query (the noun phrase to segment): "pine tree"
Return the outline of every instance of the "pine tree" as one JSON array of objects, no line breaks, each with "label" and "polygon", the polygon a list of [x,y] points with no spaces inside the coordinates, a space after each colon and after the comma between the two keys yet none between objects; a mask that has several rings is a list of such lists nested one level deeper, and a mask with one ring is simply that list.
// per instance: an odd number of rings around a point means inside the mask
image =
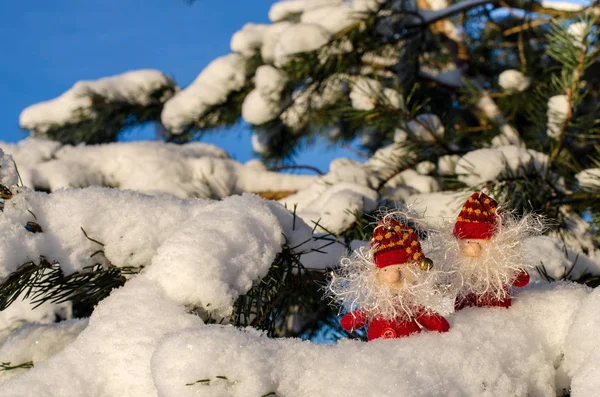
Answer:
[{"label": "pine tree", "polygon": [[[135,123],[162,122],[164,139],[181,144],[201,137],[206,132],[244,120],[252,127],[254,148],[268,166],[288,164],[302,147],[324,138],[337,145],[359,143],[368,159],[365,168],[379,163],[367,186],[378,194],[376,208],[361,208],[344,230],[327,230],[326,225],[315,225],[321,239],[365,240],[377,209],[403,201],[397,190],[402,186],[414,193],[435,191],[486,190],[518,212],[535,211],[557,221],[549,232],[560,237],[570,246],[591,257],[598,255],[600,216],[600,134],[598,92],[598,26],[596,5],[560,7],[534,1],[469,0],[450,4],[425,0],[370,0],[347,3],[331,0],[328,7],[297,11],[280,1],[271,8],[272,25],[247,25],[231,39],[233,53],[215,61],[187,88],[179,92],[170,78],[153,76],[157,84],[144,86],[137,96],[110,95],[91,84],[69,118],[40,122],[25,112],[21,123],[35,135],[70,143],[97,143],[115,141],[122,130]],[[299,335],[310,337],[319,332],[341,333],[335,322],[336,312],[320,301],[319,283],[327,274],[304,269],[299,254],[286,243],[267,276],[237,301],[230,321],[239,326],[250,325],[279,336]],[[51,263],[42,260],[41,265],[26,264],[3,283],[0,304],[3,309],[26,290],[39,300],[73,300],[84,314],[137,269],[95,266],[85,273],[62,277]],[[408,181],[408,171],[425,178],[430,187],[421,191]],[[599,278],[585,274],[580,281],[596,286]],[[302,328],[290,326],[289,317],[302,319]],[[202,89],[210,85],[217,87],[212,93]],[[222,321],[200,313],[208,321]],[[498,163],[491,171],[488,162]]]}]

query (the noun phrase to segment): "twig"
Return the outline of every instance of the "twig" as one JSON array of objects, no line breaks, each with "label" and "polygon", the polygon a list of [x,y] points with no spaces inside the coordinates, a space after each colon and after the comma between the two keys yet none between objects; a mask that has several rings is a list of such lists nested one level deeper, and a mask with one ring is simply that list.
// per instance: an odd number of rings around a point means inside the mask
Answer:
[{"label": "twig", "polygon": [[308,165],[281,165],[283,166],[278,166],[270,168],[269,171],[276,172],[277,172],[290,169],[305,169],[313,171],[319,175],[324,175],[324,174],[321,170],[316,167]]}]

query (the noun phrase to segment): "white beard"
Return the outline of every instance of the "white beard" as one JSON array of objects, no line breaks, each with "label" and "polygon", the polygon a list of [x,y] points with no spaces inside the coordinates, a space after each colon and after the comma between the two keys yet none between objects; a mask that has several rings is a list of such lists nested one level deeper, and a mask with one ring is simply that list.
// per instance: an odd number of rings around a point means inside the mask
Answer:
[{"label": "white beard", "polygon": [[467,257],[461,251],[459,241],[452,233],[454,224],[448,222],[432,239],[436,243],[434,249],[430,254],[436,263],[439,263],[443,270],[454,273],[448,289],[459,299],[473,293],[478,297],[486,296],[501,300],[507,297],[507,292],[506,288],[512,285],[519,274],[528,268],[523,258],[523,242],[526,238],[543,233],[546,227],[543,218],[532,214],[527,214],[522,217],[518,217],[511,213],[503,213],[503,224],[498,227],[495,234],[483,248],[482,255],[478,257]]},{"label": "white beard", "polygon": [[377,317],[400,320],[414,318],[417,314],[425,312],[448,313],[448,301],[444,292],[446,288],[444,281],[446,277],[445,273],[435,270],[422,270],[415,264],[407,264],[405,269],[412,273],[413,283],[404,282],[392,286],[379,282],[377,275],[378,269],[374,263],[371,250],[367,247],[361,247],[349,256],[342,258],[340,265],[331,275],[327,288],[327,294],[348,312],[359,309],[370,319]]}]

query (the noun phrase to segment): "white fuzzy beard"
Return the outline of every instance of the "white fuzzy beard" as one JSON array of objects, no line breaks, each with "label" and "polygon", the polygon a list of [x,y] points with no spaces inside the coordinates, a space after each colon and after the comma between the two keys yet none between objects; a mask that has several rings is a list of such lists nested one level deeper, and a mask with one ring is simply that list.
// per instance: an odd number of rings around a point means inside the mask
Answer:
[{"label": "white fuzzy beard", "polygon": [[418,313],[431,312],[446,314],[448,301],[445,297],[444,291],[446,283],[442,282],[446,274],[435,270],[423,271],[415,264],[406,264],[407,268],[412,272],[413,282],[409,284],[405,282],[398,288],[379,282],[377,278],[378,269],[374,263],[371,250],[367,247],[362,247],[353,252],[349,257],[342,258],[340,265],[331,275],[327,288],[328,295],[348,312],[359,309],[370,319],[378,316],[388,319],[404,320],[414,318]]},{"label": "white fuzzy beard", "polygon": [[452,233],[454,223],[447,222],[439,232],[437,238],[433,237],[436,242],[434,250],[430,254],[435,263],[440,265],[442,269],[454,273],[449,288],[459,299],[471,293],[479,297],[485,296],[501,300],[507,297],[506,286],[511,286],[519,274],[524,270],[528,270],[522,255],[523,241],[529,237],[542,234],[546,228],[542,217],[531,214],[518,217],[511,213],[504,213],[495,234],[484,248],[481,257],[468,257],[461,252],[459,241]]}]

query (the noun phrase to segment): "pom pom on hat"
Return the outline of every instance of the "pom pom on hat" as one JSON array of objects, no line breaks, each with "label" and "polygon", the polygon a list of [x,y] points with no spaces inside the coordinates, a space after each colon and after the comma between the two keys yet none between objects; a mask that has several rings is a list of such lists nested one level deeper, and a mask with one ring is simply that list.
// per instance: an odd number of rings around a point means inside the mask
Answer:
[{"label": "pom pom on hat", "polygon": [[374,262],[379,269],[387,266],[414,262],[419,264],[423,261],[424,257],[423,251],[417,235],[414,230],[393,219],[385,219],[379,222],[373,233],[373,237],[371,241],[371,247],[373,251]]},{"label": "pom pom on hat", "polygon": [[466,201],[459,214],[454,228],[453,233],[457,238],[464,239],[489,239],[496,233],[499,212],[497,202],[482,192],[474,194]]}]

